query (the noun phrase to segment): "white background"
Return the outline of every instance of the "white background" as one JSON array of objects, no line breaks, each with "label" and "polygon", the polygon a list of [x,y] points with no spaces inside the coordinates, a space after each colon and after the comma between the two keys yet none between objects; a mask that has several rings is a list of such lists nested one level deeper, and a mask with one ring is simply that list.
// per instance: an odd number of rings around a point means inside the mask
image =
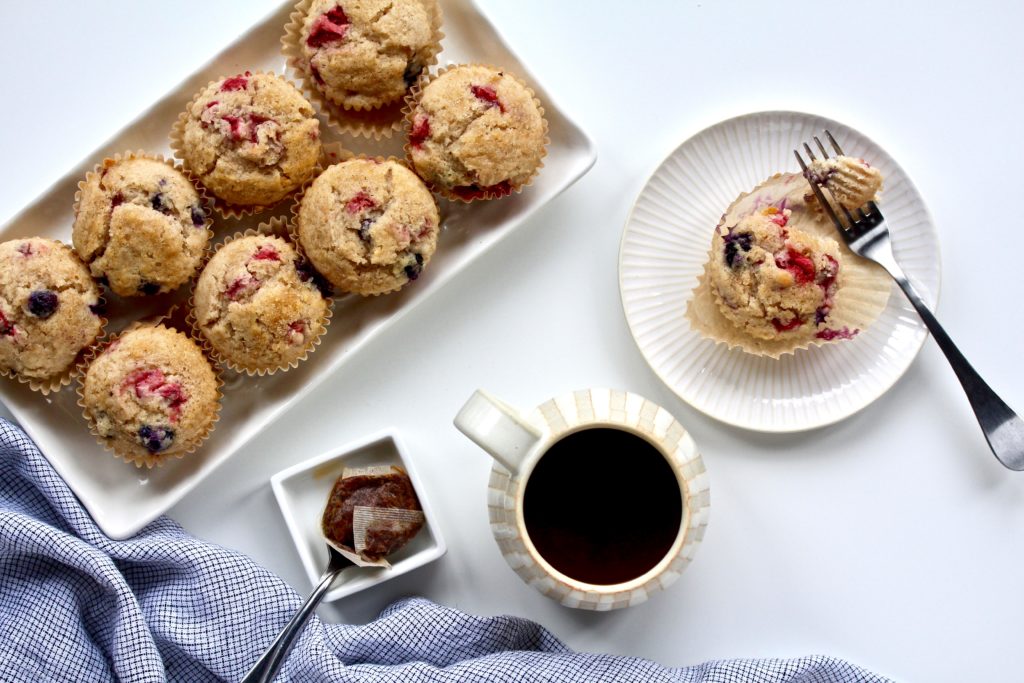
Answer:
[{"label": "white background", "polygon": [[[485,0],[483,7],[532,71],[598,145],[598,165],[581,181],[382,337],[171,510],[171,516],[201,537],[247,552],[305,593],[309,587],[267,483],[270,475],[288,465],[393,424],[405,438],[438,511],[449,554],[433,565],[319,610],[328,621],[365,622],[394,598],[414,593],[479,614],[513,613],[539,620],[577,649],[637,655],[675,666],[716,658],[834,653],[894,678],[913,681],[1020,680],[1024,673],[1020,636],[1024,591],[1024,475],[1005,471],[990,455],[954,376],[930,339],[905,377],[875,404],[841,424],[799,435],[768,436],[726,427],[685,406],[650,372],[627,332],[617,292],[617,248],[627,210],[652,169],[684,138],[721,118],[767,108],[804,110],[835,117],[874,138],[907,170],[932,210],[942,247],[943,287],[938,315],[980,372],[1018,409],[1024,410],[1022,293],[1024,276],[1014,255],[1024,230],[1016,207],[1022,194],[1024,2],[561,2]],[[627,611],[599,614],[564,609],[518,581],[490,538],[486,513],[488,459],[450,424],[471,391],[480,385],[525,408],[571,389],[605,385],[636,391],[667,407],[691,430],[705,457],[712,488],[711,523],[693,564],[671,590]],[[121,0],[102,3],[1,4],[0,39],[7,65],[0,118],[3,159],[0,220],[5,220],[133,117],[274,7],[272,0],[143,2]]]}]

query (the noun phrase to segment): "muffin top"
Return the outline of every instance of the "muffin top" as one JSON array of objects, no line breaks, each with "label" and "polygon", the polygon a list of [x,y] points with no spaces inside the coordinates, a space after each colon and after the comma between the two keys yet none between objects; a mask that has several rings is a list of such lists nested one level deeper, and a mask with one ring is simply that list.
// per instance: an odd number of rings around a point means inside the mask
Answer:
[{"label": "muffin top", "polygon": [[300,259],[292,245],[278,237],[255,235],[235,239],[222,246],[206,265],[197,282],[194,299],[196,324],[217,354],[232,366],[252,371],[282,369],[304,356],[324,330],[328,304],[306,270],[300,270]]},{"label": "muffin top", "polygon": [[72,235],[73,244],[80,257],[87,263],[94,277],[105,279],[113,291],[123,296],[156,294],[173,290],[192,277],[199,265],[210,236],[206,212],[195,188],[186,176],[169,164],[147,158],[105,159],[102,169],[89,175],[82,185]]},{"label": "muffin top", "polygon": [[139,328],[126,332],[116,339],[90,364],[83,381],[82,396],[84,407],[97,434],[122,457],[137,464],[151,466],[170,456],[180,456],[195,447],[208,433],[219,409],[217,380],[214,370],[198,346],[184,334],[162,326]]},{"label": "muffin top", "polygon": [[312,107],[292,84],[278,75],[245,73],[209,84],[189,106],[184,118],[180,153],[186,166],[220,199],[230,204],[264,206],[274,204],[308,180],[314,171],[321,151],[319,124]]},{"label": "muffin top", "polygon": [[465,199],[508,194],[528,182],[540,166],[546,140],[546,127],[542,114],[531,92],[520,80],[505,71],[478,65],[464,65],[450,69],[428,83],[423,90],[410,116],[411,126],[408,150],[414,169],[429,184]]},{"label": "muffin top", "polygon": [[43,379],[63,373],[76,359],[80,351],[95,340],[101,331],[102,321],[98,314],[99,292],[86,267],[69,247],[57,241],[40,238],[30,238],[0,242],[0,371],[12,372],[29,379]]},{"label": "muffin top", "polygon": [[840,252],[834,240],[822,238],[787,227],[790,211],[767,207],[730,226],[720,227],[713,237],[709,272],[713,292],[724,316],[750,336],[769,340],[787,337],[813,338],[817,333],[818,327],[827,323],[840,282]]},{"label": "muffin top", "polygon": [[420,179],[406,167],[394,160],[353,159],[331,166],[317,178],[304,195],[298,214],[298,236],[304,250],[318,271],[340,290],[367,295],[395,291],[418,277],[436,249],[440,218],[435,199]]},{"label": "muffin top", "polygon": [[329,100],[343,107],[353,109],[369,109],[400,100],[437,53],[439,46],[434,36],[440,22],[440,11],[435,0],[313,0],[303,21],[300,37],[302,53],[313,81]]}]

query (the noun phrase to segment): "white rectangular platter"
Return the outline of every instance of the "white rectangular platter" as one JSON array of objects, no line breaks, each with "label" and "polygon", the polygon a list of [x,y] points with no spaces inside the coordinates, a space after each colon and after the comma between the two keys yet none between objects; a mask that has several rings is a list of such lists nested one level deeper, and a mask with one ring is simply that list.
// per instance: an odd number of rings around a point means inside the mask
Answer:
[{"label": "white rectangular platter", "polygon": [[[481,62],[508,68],[524,78],[536,92],[546,110],[551,141],[545,165],[535,183],[520,194],[489,203],[453,206],[442,202],[443,227],[436,255],[415,285],[393,295],[369,298],[347,297],[335,301],[334,320],[319,349],[295,370],[261,378],[240,377],[227,372],[221,421],[209,440],[197,453],[152,470],[140,470],[113,457],[92,439],[77,406],[74,386],[47,398],[11,381],[0,382],[0,397],[106,533],[113,538],[126,538],[171,507],[205,477],[350,358],[358,350],[414,306],[446,284],[472,260],[495,245],[533,213],[586,173],[595,161],[595,149],[586,135],[568,118],[470,0],[441,0],[445,38],[439,64]],[[135,148],[170,156],[167,136],[176,117],[201,87],[215,78],[249,69],[286,73],[279,41],[293,3],[282,5],[72,169],[0,229],[0,241],[35,235],[70,241],[76,183],[104,157]],[[338,136],[322,124],[324,142],[339,142],[349,151],[401,156],[402,134],[382,144]],[[219,221],[216,230],[218,238],[256,224],[252,219],[240,222]],[[260,214],[260,221],[274,214]]]}]

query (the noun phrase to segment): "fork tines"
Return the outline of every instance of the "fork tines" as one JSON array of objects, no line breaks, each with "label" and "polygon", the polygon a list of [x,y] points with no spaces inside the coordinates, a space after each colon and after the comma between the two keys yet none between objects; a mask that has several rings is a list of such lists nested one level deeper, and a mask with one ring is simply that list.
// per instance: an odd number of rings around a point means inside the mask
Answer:
[{"label": "fork tines", "polygon": [[[808,165],[798,150],[793,150],[804,176],[808,181],[815,196],[838,229],[843,230],[852,225],[856,220],[843,204],[832,196],[832,200],[844,212],[848,222],[845,226],[822,191],[821,180],[810,173]],[[839,155],[843,155],[843,151],[830,132],[826,129],[824,132],[835,152]],[[821,153],[823,159],[828,159],[830,155],[821,141],[816,135],[812,137]],[[812,162],[818,159],[808,143],[804,142],[803,148]],[[878,210],[872,201],[870,203],[872,210]],[[862,220],[865,215],[858,209]]]}]

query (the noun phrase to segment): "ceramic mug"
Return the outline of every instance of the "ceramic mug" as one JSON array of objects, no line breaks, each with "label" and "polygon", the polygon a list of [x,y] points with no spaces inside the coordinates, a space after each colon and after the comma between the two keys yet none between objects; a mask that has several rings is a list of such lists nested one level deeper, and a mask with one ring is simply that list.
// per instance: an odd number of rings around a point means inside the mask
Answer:
[{"label": "ceramic mug", "polygon": [[[483,390],[476,391],[456,416],[454,425],[495,459],[489,482],[488,505],[492,532],[507,562],[523,580],[545,595],[569,607],[605,611],[638,604],[675,581],[691,560],[706,528],[709,506],[708,476],[691,436],[667,411],[637,394],[607,389],[589,389],[553,398],[525,415]],[[682,514],[678,531],[667,553],[651,569],[627,581],[610,584],[587,583],[559,571],[538,551],[524,520],[524,492],[537,464],[554,445],[566,437],[593,428],[612,428],[640,437],[656,448],[673,472],[681,494]]]}]

